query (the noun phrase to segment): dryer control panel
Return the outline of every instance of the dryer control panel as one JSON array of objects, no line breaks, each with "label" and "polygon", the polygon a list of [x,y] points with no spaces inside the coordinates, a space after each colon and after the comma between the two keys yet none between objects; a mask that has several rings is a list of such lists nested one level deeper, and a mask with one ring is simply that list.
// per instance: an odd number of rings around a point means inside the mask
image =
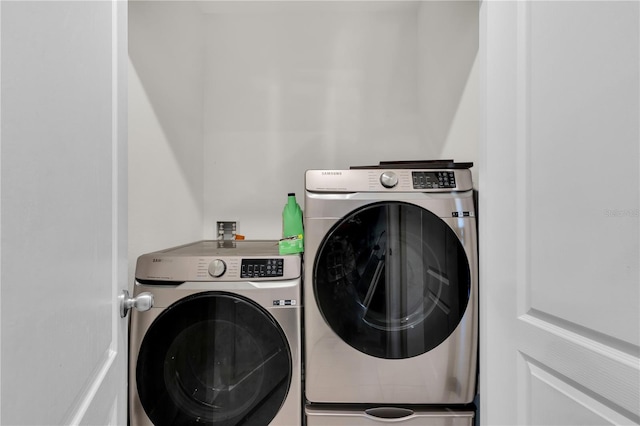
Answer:
[{"label": "dryer control panel", "polygon": [[351,169],[349,170],[307,170],[305,176],[305,189],[310,192],[321,193],[386,192],[414,192],[447,193],[468,191],[473,189],[470,169],[446,169],[440,170],[412,169]]},{"label": "dryer control panel", "polygon": [[412,171],[413,189],[432,189],[443,188],[456,189],[456,184],[455,173],[452,171]]}]

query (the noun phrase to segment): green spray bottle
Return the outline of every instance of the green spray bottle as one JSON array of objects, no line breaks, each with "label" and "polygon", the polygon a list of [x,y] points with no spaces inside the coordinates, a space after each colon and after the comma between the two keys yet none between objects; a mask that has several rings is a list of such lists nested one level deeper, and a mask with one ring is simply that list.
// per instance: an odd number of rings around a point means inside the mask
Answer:
[{"label": "green spray bottle", "polygon": [[304,233],[303,226],[303,219],[302,210],[296,200],[295,193],[288,193],[288,198],[282,213],[282,222],[283,226],[282,239],[279,244],[280,254],[287,254],[300,253],[304,251],[303,237]]}]

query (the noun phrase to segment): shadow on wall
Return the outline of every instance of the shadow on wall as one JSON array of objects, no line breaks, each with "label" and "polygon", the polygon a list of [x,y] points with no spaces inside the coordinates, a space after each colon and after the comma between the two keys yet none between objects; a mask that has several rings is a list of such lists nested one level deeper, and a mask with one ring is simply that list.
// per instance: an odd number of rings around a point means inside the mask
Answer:
[{"label": "shadow on wall", "polygon": [[450,156],[460,161],[475,161],[479,132],[479,108],[477,75],[474,74],[474,65],[477,57],[479,45],[479,13],[480,1],[426,1],[421,4],[419,15],[419,43],[420,61],[419,66],[421,78],[419,79],[421,123],[421,133],[424,139],[439,146],[437,152],[446,157]]},{"label": "shadow on wall", "polygon": [[129,144],[128,148],[129,174],[129,282],[133,283],[135,265],[137,256],[157,249],[174,246],[203,238],[204,185],[203,180],[203,93],[203,55],[202,16],[195,2],[147,1],[130,1],[128,5],[129,31],[128,126]]},{"label": "shadow on wall", "polygon": [[203,191],[202,155],[203,125],[203,51],[202,16],[196,2],[151,1],[130,1],[129,6],[129,59],[135,75],[130,77],[130,109],[129,114],[130,144],[133,149],[132,167],[155,174],[180,174],[171,178],[184,182],[185,190],[189,191],[201,210]]}]

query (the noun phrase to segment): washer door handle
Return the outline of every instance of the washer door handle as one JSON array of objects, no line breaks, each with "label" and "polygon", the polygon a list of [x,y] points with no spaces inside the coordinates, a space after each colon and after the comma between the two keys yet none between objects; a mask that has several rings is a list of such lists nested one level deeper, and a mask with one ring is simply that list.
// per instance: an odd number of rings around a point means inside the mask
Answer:
[{"label": "washer door handle", "polygon": [[128,290],[123,290],[119,297],[120,315],[122,318],[126,317],[129,311],[133,308],[141,312],[148,311],[153,307],[154,303],[154,298],[152,293],[148,292],[140,293],[137,297],[133,298],[129,297],[129,293]]}]

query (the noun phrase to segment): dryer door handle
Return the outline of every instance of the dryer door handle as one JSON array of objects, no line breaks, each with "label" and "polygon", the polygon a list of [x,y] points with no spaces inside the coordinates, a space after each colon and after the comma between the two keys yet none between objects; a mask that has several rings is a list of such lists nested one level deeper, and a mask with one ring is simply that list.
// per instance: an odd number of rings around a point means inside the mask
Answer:
[{"label": "dryer door handle", "polygon": [[154,304],[154,298],[152,293],[148,292],[140,293],[137,297],[133,298],[129,297],[129,293],[127,290],[123,290],[119,297],[120,314],[122,318],[126,317],[129,311],[133,308],[141,312],[150,310]]},{"label": "dryer door handle", "polygon": [[381,421],[392,422],[396,422],[400,419],[408,418],[414,415],[414,411],[409,409],[397,407],[378,407],[365,410],[365,412],[368,416],[375,417],[376,420]]}]

